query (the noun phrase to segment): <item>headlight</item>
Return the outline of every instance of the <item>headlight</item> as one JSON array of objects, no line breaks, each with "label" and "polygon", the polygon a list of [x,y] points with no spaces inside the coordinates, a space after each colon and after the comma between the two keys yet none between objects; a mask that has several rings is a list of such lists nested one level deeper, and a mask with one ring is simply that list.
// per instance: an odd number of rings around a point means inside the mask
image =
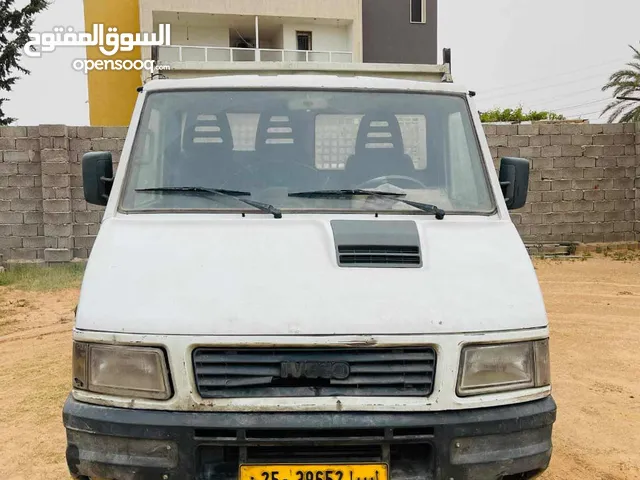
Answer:
[{"label": "headlight", "polygon": [[458,396],[466,396],[545,386],[550,385],[550,375],[548,339],[536,341],[488,345],[473,345],[465,346],[462,351],[458,380],[457,392]]},{"label": "headlight", "polygon": [[95,392],[130,397],[157,399],[168,399],[171,392],[164,353],[160,348],[121,346],[74,342],[73,347],[73,384],[75,388]]}]

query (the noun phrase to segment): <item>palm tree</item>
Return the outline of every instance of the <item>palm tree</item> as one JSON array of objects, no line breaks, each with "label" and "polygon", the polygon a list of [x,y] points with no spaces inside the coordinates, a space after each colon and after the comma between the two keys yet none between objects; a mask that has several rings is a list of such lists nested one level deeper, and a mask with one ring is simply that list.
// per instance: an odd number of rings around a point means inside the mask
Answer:
[{"label": "palm tree", "polygon": [[627,68],[618,71],[611,75],[607,84],[601,89],[604,91],[613,88],[613,97],[616,99],[608,105],[603,111],[601,115],[612,111],[609,118],[609,123],[614,123],[617,118],[619,122],[640,122],[640,89],[640,50],[630,45],[634,53],[632,61],[626,64]]}]

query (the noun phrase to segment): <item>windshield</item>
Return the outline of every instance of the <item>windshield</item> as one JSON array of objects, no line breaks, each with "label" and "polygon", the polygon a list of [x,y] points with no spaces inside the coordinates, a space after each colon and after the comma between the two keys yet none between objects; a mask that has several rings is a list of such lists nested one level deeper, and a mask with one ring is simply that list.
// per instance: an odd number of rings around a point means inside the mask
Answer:
[{"label": "windshield", "polygon": [[[192,90],[156,92],[148,95],[134,143],[120,206],[124,211],[189,211],[266,213],[227,195],[214,196],[169,194],[160,190],[187,186],[249,193],[242,198],[271,205],[283,212],[359,212],[366,211],[419,214],[424,211],[410,204],[416,202],[433,205],[448,213],[488,214],[495,209],[466,101],[461,95],[368,91],[295,90]],[[303,195],[299,193],[345,189],[361,189],[395,193],[399,195]]]}]

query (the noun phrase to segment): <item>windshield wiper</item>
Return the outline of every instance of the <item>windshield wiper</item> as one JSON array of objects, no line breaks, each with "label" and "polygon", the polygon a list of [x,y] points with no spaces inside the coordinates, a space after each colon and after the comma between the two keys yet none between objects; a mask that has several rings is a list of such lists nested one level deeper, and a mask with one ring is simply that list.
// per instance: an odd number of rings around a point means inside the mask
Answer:
[{"label": "windshield wiper", "polygon": [[368,195],[383,198],[391,198],[411,206],[428,213],[434,213],[437,220],[442,220],[445,215],[445,211],[434,205],[411,201],[400,197],[406,196],[406,193],[388,192],[383,192],[365,189],[340,189],[336,190],[317,190],[288,193],[290,197],[316,198],[349,197],[363,195]]},{"label": "windshield wiper", "polygon": [[233,198],[239,201],[258,209],[271,214],[276,218],[282,218],[282,214],[280,210],[272,205],[259,202],[241,197],[246,196],[250,196],[251,192],[215,188],[193,187],[151,187],[149,188],[139,188],[134,191],[143,192],[174,193],[193,194],[208,197],[212,195],[216,195]]}]

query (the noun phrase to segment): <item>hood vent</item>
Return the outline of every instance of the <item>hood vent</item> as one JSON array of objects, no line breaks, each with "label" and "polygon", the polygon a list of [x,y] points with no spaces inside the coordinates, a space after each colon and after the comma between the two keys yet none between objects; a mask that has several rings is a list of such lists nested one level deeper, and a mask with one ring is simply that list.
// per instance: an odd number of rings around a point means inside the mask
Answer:
[{"label": "hood vent", "polygon": [[342,267],[395,268],[418,268],[422,266],[420,242],[417,226],[414,221],[354,220],[333,220],[331,222],[336,250],[338,265]]},{"label": "hood vent", "polygon": [[392,266],[396,265],[417,266],[421,265],[420,251],[418,246],[389,246],[367,245],[356,245],[352,246],[338,246],[339,265],[365,266],[363,265],[388,265]]}]

